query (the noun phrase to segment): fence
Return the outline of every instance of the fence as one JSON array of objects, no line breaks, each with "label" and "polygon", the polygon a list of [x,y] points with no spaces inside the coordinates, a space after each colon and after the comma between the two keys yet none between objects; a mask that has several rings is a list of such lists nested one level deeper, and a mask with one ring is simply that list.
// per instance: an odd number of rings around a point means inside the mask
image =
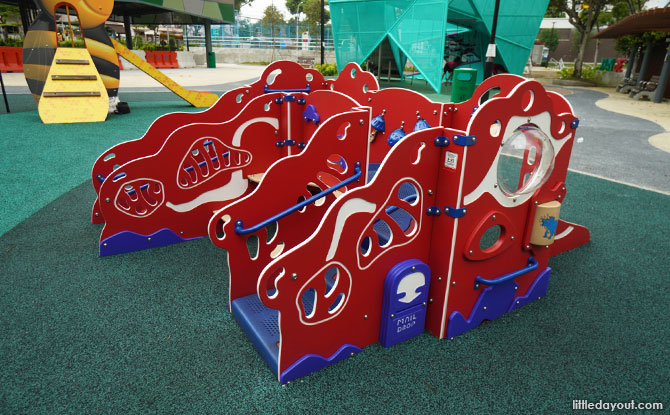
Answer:
[{"label": "fence", "polygon": [[[263,49],[313,50],[320,50],[320,46],[319,39],[308,38],[304,39],[299,39],[284,37],[242,37],[216,38],[212,36],[212,46],[215,48],[243,48],[252,49],[256,48]],[[204,36],[189,36],[187,40],[189,47],[206,45]],[[326,51],[330,51],[334,50],[333,39],[325,39],[324,46]]]},{"label": "fence", "polygon": [[[311,33],[307,25],[301,24],[269,24],[255,19],[236,16],[235,23],[230,25],[211,25],[212,47],[229,48],[250,48],[306,50],[320,50],[320,28],[316,28],[316,33]],[[186,29],[184,40],[188,46],[205,46],[204,26],[198,25],[188,25]],[[331,25],[325,25],[324,46],[326,50],[334,50]]]}]

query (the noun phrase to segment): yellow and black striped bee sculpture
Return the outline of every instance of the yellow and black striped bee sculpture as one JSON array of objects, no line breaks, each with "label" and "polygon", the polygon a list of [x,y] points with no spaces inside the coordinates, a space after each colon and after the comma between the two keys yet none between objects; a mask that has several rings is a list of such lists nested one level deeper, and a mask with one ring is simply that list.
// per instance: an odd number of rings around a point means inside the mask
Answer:
[{"label": "yellow and black striped bee sculpture", "polygon": [[102,80],[110,100],[110,108],[118,102],[118,91],[120,74],[117,54],[110,39],[103,25],[112,12],[114,0],[71,0],[67,2],[60,0],[35,0],[41,10],[36,19],[30,27],[24,42],[23,54],[24,72],[30,90],[35,100],[39,102],[58,44],[58,36],[55,18],[56,9],[64,6],[76,10],[82,35],[85,45]]}]

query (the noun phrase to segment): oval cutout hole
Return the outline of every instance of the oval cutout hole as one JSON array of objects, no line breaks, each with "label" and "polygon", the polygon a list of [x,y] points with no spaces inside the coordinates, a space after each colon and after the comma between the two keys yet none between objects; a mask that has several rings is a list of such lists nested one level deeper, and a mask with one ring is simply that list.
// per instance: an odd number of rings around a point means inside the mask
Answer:
[{"label": "oval cutout hole", "polygon": [[341,308],[344,303],[344,299],[345,297],[344,293],[340,293],[335,299],[330,306],[328,310],[329,314],[335,314]]},{"label": "oval cutout hole", "polygon": [[277,76],[281,74],[282,73],[281,69],[275,69],[269,74],[268,75],[266,79],[266,84],[271,85],[276,81]]},{"label": "oval cutout hole", "polygon": [[361,254],[364,256],[368,256],[370,252],[371,248],[371,238],[370,236],[366,236],[361,242],[360,249]]},{"label": "oval cutout hole", "polygon": [[497,137],[500,135],[501,129],[501,122],[500,120],[496,120],[491,124],[490,129],[490,135],[493,137]]},{"label": "oval cutout hole", "polygon": [[254,260],[258,257],[259,249],[259,240],[257,235],[251,235],[247,238],[246,242],[250,258],[250,259]]},{"label": "oval cutout hole", "polygon": [[484,251],[491,249],[501,238],[502,233],[502,229],[500,225],[494,225],[488,229],[482,236],[480,240],[480,248]]},{"label": "oval cutout hole", "polygon": [[397,194],[397,198],[411,205],[415,205],[418,201],[417,199],[418,191],[415,185],[411,182],[403,182],[398,188]]},{"label": "oval cutout hole", "polygon": [[527,90],[523,95],[522,100],[522,104],[524,107],[523,111],[527,111],[530,110],[533,105],[534,101],[534,92],[531,90]]},{"label": "oval cutout hole", "polygon": [[302,295],[301,301],[303,309],[304,315],[307,319],[313,317],[315,309],[317,299],[316,294],[316,290],[313,288],[308,288]]},{"label": "oval cutout hole", "polygon": [[500,93],[500,91],[501,91],[499,87],[492,87],[483,93],[480,97],[478,101],[478,105],[480,105],[480,106],[485,102],[484,97],[487,97],[487,99],[491,99],[492,98],[496,95]]},{"label": "oval cutout hole", "polygon": [[331,266],[325,271],[324,278],[326,286],[326,292],[325,297],[329,297],[335,289],[337,287],[337,283],[339,275],[339,269],[335,266]]}]

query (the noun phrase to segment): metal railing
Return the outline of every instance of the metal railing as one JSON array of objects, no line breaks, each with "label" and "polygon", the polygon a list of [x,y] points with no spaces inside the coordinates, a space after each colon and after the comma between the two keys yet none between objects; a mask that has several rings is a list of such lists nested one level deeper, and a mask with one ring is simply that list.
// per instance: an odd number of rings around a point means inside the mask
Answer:
[{"label": "metal railing", "polygon": [[[270,37],[263,36],[259,37],[230,37],[220,38],[212,37],[212,46],[215,48],[241,48],[252,49],[256,48],[269,49],[303,50],[308,51],[320,50],[320,44],[319,39],[301,39],[282,37]],[[188,36],[188,47],[194,47],[205,46],[205,36]],[[324,44],[325,50],[330,51],[334,50],[333,39],[325,39]]]}]

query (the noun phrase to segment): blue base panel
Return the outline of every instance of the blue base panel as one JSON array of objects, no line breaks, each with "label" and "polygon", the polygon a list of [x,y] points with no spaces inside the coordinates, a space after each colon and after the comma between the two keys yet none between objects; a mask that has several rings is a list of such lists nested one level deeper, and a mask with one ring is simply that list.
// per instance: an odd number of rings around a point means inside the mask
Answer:
[{"label": "blue base panel", "polygon": [[279,311],[274,309],[270,309],[263,304],[257,294],[253,294],[248,296],[237,299],[232,302],[232,313],[237,322],[242,328],[256,349],[276,376],[278,373],[278,361],[280,334],[278,323]]},{"label": "blue base panel", "polygon": [[510,306],[508,311],[512,311],[525,305],[546,295],[548,288],[551,272],[551,268],[549,267],[541,272],[529,289],[525,296],[515,298]]},{"label": "blue base panel", "polygon": [[302,357],[282,373],[280,377],[280,383],[284,384],[285,383],[299,378],[322,369],[329,365],[336,363],[349,357],[354,354],[358,354],[362,349],[354,345],[346,344],[328,358],[325,358],[319,355],[313,354],[308,354]]},{"label": "blue base panel", "polygon": [[105,239],[100,243],[99,252],[101,257],[118,254],[153,248],[179,243],[190,240],[202,238],[201,237],[189,238],[182,238],[170,229],[164,228],[150,235],[143,235],[129,231],[120,232]]},{"label": "blue base panel", "polygon": [[476,327],[485,320],[493,320],[512,310],[522,306],[545,295],[547,290],[551,271],[550,267],[540,273],[529,289],[525,296],[514,298],[518,286],[514,280],[510,280],[502,284],[495,286],[490,286],[483,290],[473,308],[467,321],[460,312],[454,311],[449,318],[447,333],[447,338],[452,338],[462,334]]}]

